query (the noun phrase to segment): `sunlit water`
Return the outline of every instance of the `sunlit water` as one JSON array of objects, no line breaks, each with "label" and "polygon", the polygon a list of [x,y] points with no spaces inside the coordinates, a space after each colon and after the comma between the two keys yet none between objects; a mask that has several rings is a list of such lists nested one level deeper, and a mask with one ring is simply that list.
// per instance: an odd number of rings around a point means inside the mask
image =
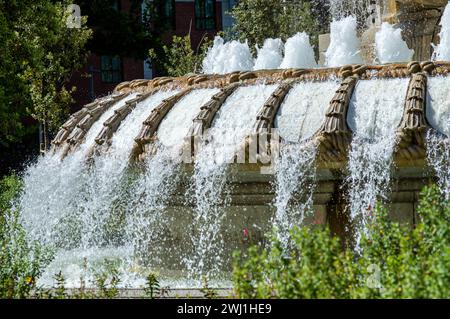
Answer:
[{"label": "sunlit water", "polygon": [[331,23],[330,30],[330,44],[325,54],[326,58],[325,66],[332,67],[336,67],[351,64],[361,64],[362,62],[360,45],[360,41],[357,35],[357,22],[353,15],[339,20],[335,20]]},{"label": "sunlit water", "polygon": [[236,71],[245,71],[252,70],[254,61],[249,47],[247,43],[243,43],[236,41],[225,42],[220,36],[216,36],[212,47],[208,51],[203,61],[203,73],[210,74],[216,73],[217,74],[224,74]]},{"label": "sunlit water", "polygon": [[302,139],[310,138],[320,127],[324,120],[326,111],[329,104],[339,86],[339,81],[335,80],[320,82],[302,82],[294,85],[285,98],[278,112],[274,125],[281,137],[285,140],[291,142],[298,142]]},{"label": "sunlit water", "polygon": [[282,62],[280,68],[284,69],[289,68],[313,68],[317,67],[317,63],[315,57],[314,50],[310,42],[309,36],[304,32],[302,33],[298,33],[287,39],[285,46],[285,54]]},{"label": "sunlit water", "polygon": [[439,45],[435,46],[435,50],[433,54],[433,59],[439,61],[450,61],[450,3],[446,7],[444,12],[441,18],[440,24],[441,26],[441,30],[439,34]]},{"label": "sunlit water", "polygon": [[366,226],[371,217],[372,211],[377,200],[386,200],[389,194],[393,160],[393,154],[396,143],[396,131],[402,117],[408,83],[408,79],[393,79],[379,80],[360,80],[355,89],[350,103],[347,120],[353,132],[353,138],[350,149],[348,167],[349,173],[347,180],[349,191],[350,212],[355,228],[356,244],[358,245],[361,234],[366,233]]},{"label": "sunlit water", "polygon": [[436,173],[438,180],[438,184],[443,194],[449,199],[450,197],[450,77],[433,77],[428,79],[427,114],[427,119],[433,127],[437,129],[429,131],[427,137],[427,153],[428,161]]},{"label": "sunlit water", "polygon": [[414,54],[414,50],[410,50],[405,42],[402,37],[402,30],[399,28],[394,28],[394,26],[386,22],[381,25],[381,29],[376,33],[375,39],[375,43],[376,53],[378,61],[382,64],[398,62],[407,62],[411,61]]},{"label": "sunlit water", "polygon": [[192,239],[192,244],[195,249],[195,253],[187,258],[186,263],[191,277],[197,278],[202,274],[208,277],[218,274],[225,261],[222,255],[223,240],[220,230],[225,213],[224,209],[229,203],[229,190],[227,176],[228,165],[233,162],[234,156],[241,151],[245,138],[251,131],[252,127],[256,120],[257,113],[264,103],[275,89],[277,85],[260,85],[240,87],[228,98],[217,114],[201,148],[196,156],[194,171],[188,197],[193,199],[194,208],[194,217],[193,226],[196,231]]},{"label": "sunlit water", "polygon": [[283,58],[283,43],[281,39],[265,39],[264,43],[262,48],[258,48],[257,57],[255,61],[254,70],[275,69],[279,68]]},{"label": "sunlit water", "polygon": [[163,99],[173,95],[175,91],[169,92],[161,91],[151,96],[139,104],[121,124],[117,132],[113,135],[111,147],[107,153],[94,158],[93,162],[87,164],[85,156],[88,149],[93,146],[95,138],[100,131],[104,121],[112,115],[115,110],[124,105],[125,101],[135,97],[133,93],[125,99],[117,103],[104,113],[88,132],[84,143],[76,150],[61,161],[58,153],[54,155],[48,154],[40,159],[36,164],[30,166],[24,175],[24,191],[19,203],[23,212],[22,216],[24,225],[31,239],[35,239],[56,249],[57,257],[53,263],[57,265],[63,263],[70,268],[69,258],[70,252],[77,249],[89,251],[106,247],[117,247],[126,244],[126,237],[114,233],[124,212],[124,195],[127,183],[126,170],[131,148],[143,122],[150,113],[152,109],[161,103]]},{"label": "sunlit water", "polygon": [[315,144],[308,141],[319,129],[324,120],[326,111],[333,96],[339,85],[338,81],[331,80],[324,82],[302,82],[297,84],[291,89],[280,107],[275,123],[278,133],[288,144],[282,145],[280,155],[276,164],[274,185],[275,191],[274,205],[276,210],[274,218],[278,238],[285,248],[289,248],[289,231],[294,226],[300,226],[305,216],[312,212],[313,196],[316,179],[316,167],[315,162],[317,150]]}]

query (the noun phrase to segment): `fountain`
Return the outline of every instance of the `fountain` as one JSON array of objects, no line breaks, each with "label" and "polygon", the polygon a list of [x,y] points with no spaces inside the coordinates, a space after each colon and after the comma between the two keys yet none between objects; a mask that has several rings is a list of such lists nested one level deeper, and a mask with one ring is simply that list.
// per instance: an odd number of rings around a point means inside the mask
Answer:
[{"label": "fountain", "polygon": [[283,46],[281,39],[266,39],[264,43],[262,48],[257,48],[258,53],[255,61],[254,70],[275,69],[279,67],[281,63],[283,58],[282,54]]},{"label": "fountain", "polygon": [[[24,195],[21,199],[24,223],[31,236],[59,248],[60,252],[48,275],[58,267],[68,272],[79,266],[84,257],[93,263],[102,256],[124,260],[122,267],[128,285],[137,286],[145,269],[156,269],[176,287],[178,278],[192,278],[177,285],[194,285],[200,274],[207,274],[212,279],[225,278],[232,250],[245,248],[252,243],[264,243],[263,236],[275,225],[282,240],[288,245],[287,229],[294,225],[328,223],[335,233],[346,236],[349,219],[361,225],[362,232],[368,215],[376,200],[388,202],[396,211],[395,219],[412,224],[416,219],[416,192],[431,179],[436,179],[445,193],[449,190],[449,120],[448,87],[450,64],[442,62],[412,62],[385,66],[352,65],[325,69],[290,69],[237,72],[221,75],[198,75],[127,82],[118,86],[112,96],[97,100],[73,115],[63,126],[53,142],[53,149],[26,171]],[[433,165],[427,169],[427,157]]]},{"label": "fountain", "polygon": [[[307,34],[296,34],[286,42],[283,60],[280,40],[272,39],[266,41],[255,63],[247,44],[235,41],[227,43],[218,37],[203,63],[205,73],[120,83],[111,95],[94,101],[70,117],[54,138],[51,150],[24,171],[24,191],[18,203],[23,211],[22,220],[29,236],[57,249],[57,256],[41,280],[44,285],[51,284],[53,275],[61,270],[72,286],[79,286],[79,276],[84,263],[94,266],[106,257],[119,262],[123,287],[141,287],[148,271],[157,271],[164,285],[175,287],[199,286],[203,275],[215,286],[228,286],[232,251],[245,249],[253,244],[268,245],[266,234],[273,230],[287,250],[290,244],[288,231],[292,226],[328,224],[332,231],[358,247],[358,241],[371,219],[372,209],[378,200],[392,207],[391,219],[412,225],[417,221],[417,193],[426,183],[437,182],[446,199],[450,196],[450,63],[441,61],[394,63],[383,65],[362,64],[356,19],[350,17],[334,22],[327,60],[329,67],[317,68]],[[381,62],[397,60],[396,51],[402,51],[408,59],[411,53],[405,45],[391,46],[385,36],[390,33],[399,39],[400,33],[386,25],[377,45]]]},{"label": "fountain", "polygon": [[[448,4],[448,0],[330,0],[331,13],[334,20],[341,20],[349,16],[353,16],[357,18],[357,24],[358,34],[361,39],[361,55],[364,63],[369,64],[374,63],[376,58],[375,37],[382,27],[382,23],[388,23],[393,26],[396,30],[401,30],[402,41],[405,41],[408,48],[414,51],[413,60],[418,60],[423,61],[430,60],[433,56],[433,44],[440,42],[445,46],[445,29],[447,24],[443,22],[445,18],[443,14],[445,6]],[[329,38],[330,34],[324,34],[319,37],[319,51],[321,55],[321,61],[324,62],[323,56],[327,49],[330,43]],[[394,47],[399,40],[394,42],[393,39],[388,37],[392,42],[387,47]],[[396,62],[409,62],[406,58]],[[439,60],[447,60],[443,58]]]}]

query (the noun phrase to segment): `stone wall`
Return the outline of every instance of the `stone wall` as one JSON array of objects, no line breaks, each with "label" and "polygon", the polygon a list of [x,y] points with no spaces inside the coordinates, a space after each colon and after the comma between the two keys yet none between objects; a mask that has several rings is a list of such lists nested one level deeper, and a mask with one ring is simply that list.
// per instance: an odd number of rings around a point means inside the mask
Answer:
[{"label": "stone wall", "polygon": [[[225,216],[222,221],[220,231],[223,242],[222,250],[216,252],[224,263],[224,270],[231,265],[230,257],[235,250],[244,250],[254,244],[264,245],[267,241],[266,235],[270,232],[273,226],[272,221],[276,210],[272,204],[275,194],[271,186],[274,176],[270,175],[250,174],[241,170],[232,186],[231,201],[225,210]],[[194,251],[190,238],[200,230],[195,228],[193,207],[186,206],[184,196],[185,190],[180,188],[178,195],[173,197],[172,204],[165,213],[172,222],[162,225],[160,231],[165,234],[164,241],[151,243],[155,247],[166,247],[162,252],[172,252],[168,254],[164,253],[158,258],[162,265],[170,265],[174,267],[166,270],[177,274],[183,252]],[[350,240],[349,227],[349,213],[346,209],[348,204],[345,200],[342,177],[318,179],[313,198],[314,202],[312,214],[304,217],[303,225],[320,225],[327,224],[333,232],[342,238],[346,242]],[[418,217],[416,213],[420,190],[430,181],[424,178],[422,168],[417,167],[406,170],[398,170],[392,184],[392,192],[390,196],[391,219],[404,224],[414,225]],[[318,175],[329,176],[330,174],[324,170],[319,170]],[[151,247],[145,247],[144,251],[151,251]]]}]

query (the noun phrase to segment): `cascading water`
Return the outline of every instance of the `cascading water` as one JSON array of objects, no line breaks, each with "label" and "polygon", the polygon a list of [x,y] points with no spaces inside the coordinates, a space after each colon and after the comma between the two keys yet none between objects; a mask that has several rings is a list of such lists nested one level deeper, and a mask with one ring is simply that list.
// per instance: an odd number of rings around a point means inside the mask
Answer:
[{"label": "cascading water", "polygon": [[430,123],[436,130],[430,130],[427,135],[427,151],[428,163],[432,166],[436,173],[438,180],[438,184],[442,192],[447,199],[450,199],[450,101],[450,77],[433,77],[428,79],[427,114],[427,118]]},{"label": "cascading water", "polygon": [[362,64],[362,59],[360,53],[360,41],[357,35],[357,21],[352,15],[341,20],[336,20],[331,23],[330,30],[330,44],[325,54],[326,58],[325,66],[332,67],[336,67],[351,64]]},{"label": "cascading water", "polygon": [[239,153],[245,138],[250,132],[256,118],[257,113],[269,96],[275,89],[277,85],[259,85],[240,87],[229,97],[216,115],[211,128],[207,133],[204,142],[196,156],[195,161],[194,174],[192,178],[191,187],[188,191],[194,202],[195,211],[193,226],[196,232],[192,238],[192,244],[195,249],[195,253],[187,258],[186,262],[191,278],[197,278],[202,275],[209,277],[213,275],[217,276],[226,259],[221,255],[222,239],[220,233],[221,223],[224,217],[224,210],[229,200],[229,196],[225,193],[227,182],[226,175],[228,164],[232,163],[235,155]]},{"label": "cascading water", "polygon": [[285,250],[290,247],[290,236],[289,231],[295,226],[300,226],[306,215],[311,211],[313,203],[313,194],[315,187],[316,168],[315,161],[317,150],[317,146],[313,143],[296,143],[290,144],[282,145],[280,152],[280,157],[276,164],[276,171],[275,194],[274,205],[276,209],[274,220],[274,224],[277,229],[277,236]]},{"label": "cascading water", "polygon": [[137,179],[132,188],[128,219],[128,231],[130,238],[134,242],[133,246],[136,250],[135,255],[143,255],[141,259],[144,259],[146,264],[160,266],[163,262],[162,258],[176,260],[179,267],[181,260],[175,256],[183,256],[184,251],[170,251],[177,248],[164,243],[170,236],[172,220],[166,211],[167,201],[175,192],[182,178],[183,145],[194,118],[200,111],[200,107],[210,100],[213,95],[220,91],[215,88],[211,89],[199,89],[189,93],[174,106],[161,123],[157,132],[158,143],[156,155],[149,157],[145,166],[145,172]]},{"label": "cascading water", "polygon": [[410,62],[414,54],[414,50],[410,50],[405,42],[402,38],[402,30],[394,28],[395,27],[390,24],[386,22],[381,25],[381,29],[376,33],[375,40],[375,44],[378,61],[382,64],[398,62]]},{"label": "cascading water", "polygon": [[255,61],[254,70],[275,69],[279,68],[283,58],[283,42],[279,39],[265,39],[264,43],[262,48],[257,48],[257,58]]},{"label": "cascading water", "polygon": [[210,100],[213,95],[219,92],[219,89],[215,88],[207,89],[198,89],[193,91],[187,95],[176,104],[163,120],[158,128],[157,134],[159,142],[166,147],[173,147],[178,145],[188,134],[189,129],[191,128],[193,119],[200,111],[200,107]]},{"label": "cascading water", "polygon": [[442,193],[447,200],[450,200],[450,140],[449,136],[443,136],[439,133],[431,130],[427,133],[427,157],[429,165],[431,165],[435,172],[438,180],[437,183]]},{"label": "cascading water", "polygon": [[203,61],[203,73],[212,74],[224,74],[239,71],[247,71],[253,69],[253,59],[248,44],[237,41],[232,41],[224,43],[224,39],[219,36],[216,36],[212,47],[208,51],[206,56]]},{"label": "cascading water", "polygon": [[274,125],[281,137],[286,141],[296,143],[303,139],[310,138],[319,128],[325,116],[326,107],[327,107],[339,85],[338,80],[331,80],[322,82],[304,82],[294,85],[287,95],[278,112]]},{"label": "cascading water", "polygon": [[450,4],[446,6],[446,7],[440,22],[441,28],[439,35],[440,41],[439,45],[435,46],[435,50],[433,54],[433,59],[439,61],[450,61]]},{"label": "cascading water", "polygon": [[25,188],[20,203],[23,213],[23,221],[30,237],[57,248],[57,255],[42,278],[43,283],[51,284],[52,276],[60,270],[66,275],[69,283],[75,283],[85,257],[92,265],[105,255],[111,258],[131,256],[132,252],[124,237],[113,233],[114,227],[118,226],[126,208],[124,203],[127,183],[126,171],[133,141],[137,135],[142,123],[150,113],[152,109],[161,103],[163,99],[173,95],[176,91],[160,91],[138,104],[120,125],[118,130],[113,136],[110,148],[107,153],[94,157],[90,165],[85,164],[87,150],[93,146],[95,137],[100,131],[104,121],[110,117],[116,109],[124,105],[125,101],[134,98],[137,94],[132,94],[117,103],[104,113],[88,132],[85,140],[80,147],[62,161],[59,160],[59,154],[45,156],[28,169],[24,178]]},{"label": "cascading water", "polygon": [[356,17],[360,17],[363,19],[369,14],[369,10],[368,10],[370,2],[369,0],[329,0],[330,9],[330,13],[333,19],[339,20],[348,16],[352,15]]},{"label": "cascading water", "polygon": [[316,154],[316,145],[308,140],[320,127],[324,118],[327,107],[339,85],[338,81],[329,81],[325,82],[303,82],[296,85],[291,89],[280,108],[275,121],[275,127],[282,138],[288,143],[281,146],[280,156],[276,164],[275,196],[274,203],[276,210],[274,218],[274,222],[277,228],[277,236],[286,250],[289,246],[289,230],[294,226],[300,226],[306,214],[311,211],[313,202],[313,194],[315,186],[316,168],[315,162]]},{"label": "cascading water", "polygon": [[94,157],[92,165],[89,169],[88,179],[84,185],[86,199],[78,203],[79,210],[83,212],[83,232],[82,239],[83,247],[89,247],[100,243],[105,244],[103,239],[104,235],[102,229],[110,224],[114,224],[121,214],[118,213],[126,204],[124,195],[130,180],[127,170],[134,139],[138,134],[142,124],[146,119],[154,108],[158,106],[163,100],[177,93],[177,91],[159,91],[142,102],[138,104],[134,110],[125,118],[111,139],[111,145],[106,154]]},{"label": "cascading water", "polygon": [[34,164],[30,165],[23,176],[24,182],[24,189],[19,204],[22,210],[23,224],[31,238],[47,244],[59,246],[70,246],[76,229],[67,229],[61,232],[62,225],[69,226],[63,221],[71,219],[71,215],[76,214],[79,200],[83,191],[83,181],[87,179],[85,157],[95,138],[102,128],[103,121],[113,114],[115,110],[123,106],[127,100],[134,98],[137,94],[131,94],[114,105],[102,115],[87,133],[85,140],[75,152],[70,154],[61,161],[60,152],[54,154],[48,153]]},{"label": "cascading water", "polygon": [[309,36],[304,32],[302,33],[298,33],[293,36],[286,41],[285,48],[285,55],[281,64],[279,68],[314,68],[318,66],[315,60],[315,56],[313,48],[310,43]]},{"label": "cascading water", "polygon": [[377,200],[387,198],[390,185],[393,154],[396,143],[396,130],[402,117],[404,102],[408,85],[408,79],[359,80],[350,103],[347,120],[354,133],[349,154],[349,162],[348,166],[349,174],[347,181],[349,189],[350,214],[355,226],[356,248],[362,235],[366,230],[366,226],[371,217],[372,211]]}]

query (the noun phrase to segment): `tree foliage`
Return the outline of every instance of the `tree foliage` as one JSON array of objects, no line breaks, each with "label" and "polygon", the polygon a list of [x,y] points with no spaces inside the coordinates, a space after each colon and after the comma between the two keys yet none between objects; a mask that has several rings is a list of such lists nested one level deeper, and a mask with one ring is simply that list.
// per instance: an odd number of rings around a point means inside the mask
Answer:
[{"label": "tree foliage", "polygon": [[251,248],[246,256],[236,255],[233,277],[237,296],[244,298],[450,298],[450,276],[448,272],[450,265],[450,204],[448,200],[443,199],[435,187],[424,189],[418,210],[420,221],[413,229],[410,225],[401,225],[390,220],[386,209],[379,207],[374,211],[374,219],[369,227],[368,235],[361,240],[361,253],[357,253],[349,248],[343,249],[339,238],[330,236],[328,229],[306,227],[294,230],[292,234],[294,248],[288,252],[284,252],[277,240],[269,251],[261,251],[256,247]]},{"label": "tree foliage", "polygon": [[233,34],[238,38],[243,41],[247,40],[252,48],[255,45],[261,46],[266,38],[280,38],[285,40],[298,32],[305,32],[310,35],[313,43],[317,43],[319,34],[327,28],[327,23],[323,23],[325,12],[314,5],[312,1],[304,0],[293,1],[273,0],[241,0],[233,9],[231,13],[235,20],[235,23],[232,29]]},{"label": "tree foliage", "polygon": [[12,144],[22,142],[26,136],[33,131],[29,118],[45,123],[48,128],[57,128],[68,110],[68,105],[72,102],[71,95],[73,88],[66,87],[73,71],[82,65],[86,57],[85,45],[91,34],[91,30],[85,27],[85,18],[83,18],[81,28],[67,28],[67,22],[71,12],[67,11],[67,5],[72,2],[67,0],[57,2],[48,0],[0,0],[0,67],[0,148],[2,152],[10,152]]},{"label": "tree foliage", "polygon": [[155,50],[150,50],[149,54],[152,59],[162,64],[166,72],[170,76],[182,76],[191,73],[198,73],[201,69],[203,60],[212,41],[207,38],[205,38],[196,50],[192,49],[190,34],[185,36],[173,36],[171,45],[169,46],[163,45],[163,55],[157,54]]}]

